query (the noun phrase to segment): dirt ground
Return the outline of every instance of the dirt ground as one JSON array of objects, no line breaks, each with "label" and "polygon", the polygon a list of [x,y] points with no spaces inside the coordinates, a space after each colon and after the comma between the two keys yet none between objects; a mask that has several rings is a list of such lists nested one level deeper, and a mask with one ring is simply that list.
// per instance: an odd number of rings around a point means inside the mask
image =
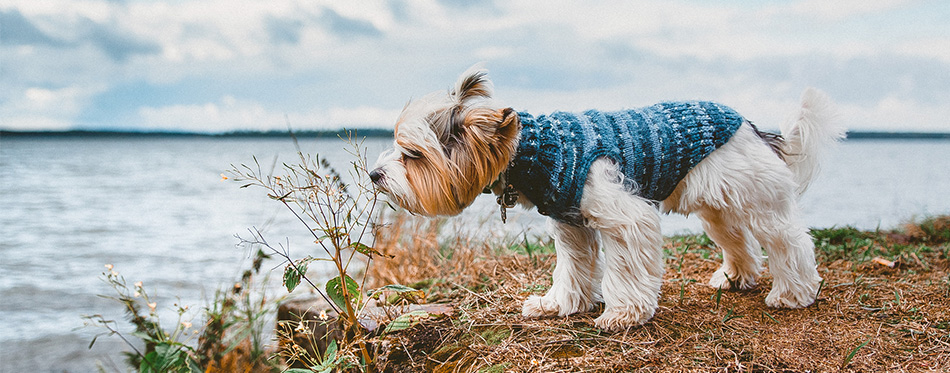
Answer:
[{"label": "dirt ground", "polygon": [[[396,372],[594,372],[642,371],[672,372],[691,371],[852,371],[856,372],[903,371],[950,371],[950,245],[942,238],[921,234],[919,225],[910,225],[896,232],[862,232],[847,228],[815,232],[822,285],[816,304],[800,310],[768,308],[763,301],[771,286],[771,274],[765,272],[757,287],[747,291],[718,291],[705,283],[721,261],[716,247],[704,235],[666,239],[667,267],[657,315],[647,323],[620,333],[607,333],[595,328],[593,321],[603,309],[561,318],[525,319],[520,315],[522,301],[529,295],[543,294],[550,285],[554,258],[549,246],[527,246],[489,255],[455,252],[454,259],[445,259],[445,244],[430,250],[442,252],[443,260],[412,267],[412,262],[425,262],[407,255],[404,263],[386,264],[377,277],[384,281],[407,281],[411,278],[392,278],[394,272],[428,279],[413,285],[426,290],[429,303],[450,303],[456,311],[448,316],[431,316],[412,328],[371,338],[377,349],[380,370]],[[425,236],[415,233],[413,241],[388,251],[419,252]],[[935,219],[947,229],[949,218]]]}]

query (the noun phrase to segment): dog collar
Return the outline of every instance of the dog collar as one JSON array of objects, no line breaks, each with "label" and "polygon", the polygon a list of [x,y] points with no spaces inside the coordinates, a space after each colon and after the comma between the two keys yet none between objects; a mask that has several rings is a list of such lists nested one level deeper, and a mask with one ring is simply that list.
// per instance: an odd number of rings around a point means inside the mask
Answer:
[{"label": "dog collar", "polygon": [[519,193],[508,180],[508,169],[500,174],[498,178],[488,186],[483,189],[483,194],[491,194],[495,188],[500,185],[504,185],[501,194],[496,197],[496,202],[500,207],[500,216],[503,223],[506,223],[507,217],[507,209],[514,207],[519,197]]},{"label": "dog collar", "polygon": [[[514,164],[514,161],[517,156],[517,148],[516,153],[512,155],[507,168],[503,172],[499,174],[497,179],[483,189],[482,194],[492,194],[495,189],[499,187],[499,185],[503,185],[501,194],[496,198],[496,202],[500,207],[500,216],[503,223],[506,223],[508,208],[513,208],[519,198],[519,193],[509,181],[508,173]],[[517,125],[518,133],[523,128],[519,116]]]}]

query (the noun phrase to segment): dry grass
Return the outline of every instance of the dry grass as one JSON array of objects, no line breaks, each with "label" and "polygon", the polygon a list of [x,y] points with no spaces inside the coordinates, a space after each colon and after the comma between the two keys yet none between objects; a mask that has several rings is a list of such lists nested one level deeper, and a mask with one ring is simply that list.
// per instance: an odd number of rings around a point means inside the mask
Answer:
[{"label": "dry grass", "polygon": [[415,284],[420,281],[427,282],[436,279],[444,279],[446,274],[453,274],[453,279],[461,281],[472,280],[461,278],[473,273],[469,269],[472,263],[490,257],[493,243],[476,239],[466,234],[453,234],[448,242],[440,238],[446,223],[445,219],[431,219],[411,216],[405,213],[394,212],[384,216],[379,220],[387,222],[374,228],[374,248],[383,254],[392,257],[379,260],[367,267],[367,287],[373,288],[391,284]]},{"label": "dry grass", "polygon": [[[719,264],[718,251],[705,236],[676,237],[666,240],[667,270],[657,314],[648,324],[611,335],[595,328],[593,322],[601,310],[561,318],[527,319],[520,316],[521,303],[530,294],[543,294],[549,286],[554,260],[549,247],[540,248],[548,253],[528,255],[511,252],[489,255],[483,243],[468,247],[454,247],[465,255],[447,257],[445,245],[437,244],[437,227],[423,225],[418,232],[409,218],[401,222],[400,239],[390,237],[396,261],[375,263],[373,275],[384,274],[386,282],[414,283],[423,279],[430,299],[454,303],[458,312],[451,317],[429,320],[410,329],[374,338],[383,371],[486,372],[628,371],[633,370],[672,371],[947,371],[950,366],[950,284],[947,240],[936,238],[947,227],[925,234],[919,233],[950,220],[943,216],[893,232],[817,231],[819,270],[825,281],[816,304],[800,310],[766,308],[764,302],[772,277],[766,272],[757,288],[740,292],[719,292],[704,283]],[[879,254],[897,262],[895,269],[870,262],[870,256]],[[404,241],[409,236],[420,241]]]}]

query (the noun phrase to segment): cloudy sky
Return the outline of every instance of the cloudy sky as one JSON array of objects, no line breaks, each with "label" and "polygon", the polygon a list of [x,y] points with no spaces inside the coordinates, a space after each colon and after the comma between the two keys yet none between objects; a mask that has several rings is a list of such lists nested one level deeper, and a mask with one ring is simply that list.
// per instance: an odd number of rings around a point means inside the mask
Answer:
[{"label": "cloudy sky", "polygon": [[656,1],[499,1],[141,0],[5,0],[0,7],[0,128],[9,130],[110,129],[180,130],[209,132],[279,129],[320,129],[391,126],[407,99],[449,87],[461,71],[481,60],[489,69],[500,101],[517,109],[543,113],[555,110],[620,109],[679,99],[708,99],[731,105],[764,128],[774,128],[795,109],[800,92],[809,85],[827,91],[838,103],[842,121],[853,130],[950,131],[950,4],[946,0]]}]

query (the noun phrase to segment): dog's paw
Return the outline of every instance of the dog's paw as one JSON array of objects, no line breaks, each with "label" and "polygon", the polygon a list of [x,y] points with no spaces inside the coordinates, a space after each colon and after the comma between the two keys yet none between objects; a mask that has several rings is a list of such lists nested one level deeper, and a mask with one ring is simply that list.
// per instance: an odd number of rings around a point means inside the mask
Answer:
[{"label": "dog's paw", "polygon": [[786,288],[787,289],[773,288],[765,299],[767,306],[775,308],[803,308],[813,304],[817,296],[817,283],[813,286],[800,286],[792,289]]},{"label": "dog's paw", "polygon": [[751,289],[757,285],[755,276],[749,275],[728,275],[725,267],[723,266],[713,273],[709,281],[709,285],[715,289],[732,290],[744,290]]},{"label": "dog's paw", "polygon": [[632,327],[638,326],[648,321],[653,317],[654,310],[646,311],[639,310],[635,307],[615,307],[605,309],[602,315],[594,320],[596,327],[613,332],[623,331]]},{"label": "dog's paw", "polygon": [[560,314],[560,308],[558,304],[549,298],[537,296],[531,296],[525,300],[522,310],[522,316],[530,318],[550,316],[555,316]]}]

